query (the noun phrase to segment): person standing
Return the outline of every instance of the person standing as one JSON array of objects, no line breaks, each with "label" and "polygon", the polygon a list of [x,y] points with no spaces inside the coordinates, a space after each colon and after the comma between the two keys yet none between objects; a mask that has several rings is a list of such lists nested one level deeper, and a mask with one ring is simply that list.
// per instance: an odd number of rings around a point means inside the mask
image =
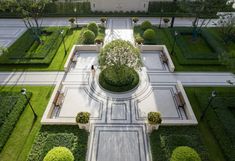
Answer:
[{"label": "person standing", "polygon": [[96,70],[95,69],[93,64],[91,67],[91,72],[93,80],[94,79]]}]

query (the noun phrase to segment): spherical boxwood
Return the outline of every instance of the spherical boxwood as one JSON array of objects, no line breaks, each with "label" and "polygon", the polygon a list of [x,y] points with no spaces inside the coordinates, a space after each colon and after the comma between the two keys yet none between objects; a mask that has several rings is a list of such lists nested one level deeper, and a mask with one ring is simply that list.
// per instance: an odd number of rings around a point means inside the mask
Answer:
[{"label": "spherical boxwood", "polygon": [[162,120],[161,115],[159,112],[149,112],[148,115],[148,120],[149,124],[154,124],[152,125],[157,124],[161,124]]},{"label": "spherical boxwood", "polygon": [[91,113],[85,112],[79,112],[76,117],[76,122],[78,123],[85,124],[89,122],[90,114]]},{"label": "spherical boxwood", "polygon": [[138,85],[139,81],[139,77],[137,72],[132,68],[126,66],[122,66],[121,68],[117,70],[114,65],[105,69],[100,73],[99,78],[99,82],[102,87],[107,90],[114,92],[123,92],[128,91],[132,89]]},{"label": "spherical boxwood", "polygon": [[154,30],[152,29],[149,29],[145,30],[145,31],[143,35],[144,39],[151,42],[152,40],[153,42],[156,37],[156,34]]},{"label": "spherical boxwood", "polygon": [[74,157],[72,153],[68,148],[64,147],[56,147],[52,149],[51,149],[46,155],[43,160],[44,161],[74,161]]},{"label": "spherical boxwood", "polygon": [[170,161],[201,161],[201,159],[197,152],[192,148],[185,146],[180,146],[176,148],[175,148],[172,154]]},{"label": "spherical boxwood", "polygon": [[95,35],[93,31],[89,30],[85,30],[87,31],[84,31],[83,36],[83,42],[86,44],[93,44],[95,39]]},{"label": "spherical boxwood", "polygon": [[89,30],[93,31],[96,36],[98,33],[98,27],[96,23],[94,22],[92,22],[88,24],[87,27]]},{"label": "spherical boxwood", "polygon": [[142,22],[141,27],[143,30],[149,29],[153,27],[152,26],[151,22],[147,21],[143,21],[145,22]]}]

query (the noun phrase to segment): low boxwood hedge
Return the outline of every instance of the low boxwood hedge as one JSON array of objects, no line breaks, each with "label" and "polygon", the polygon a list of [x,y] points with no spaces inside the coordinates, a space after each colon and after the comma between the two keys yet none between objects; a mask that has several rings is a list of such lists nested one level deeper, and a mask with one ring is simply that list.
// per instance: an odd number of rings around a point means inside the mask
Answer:
[{"label": "low boxwood hedge", "polygon": [[81,130],[76,126],[55,125],[50,125],[46,126],[42,126],[35,140],[30,153],[28,157],[27,161],[42,161],[45,156],[48,152],[50,150],[54,147],[56,147],[60,146],[68,148],[73,154],[74,158],[75,161],[85,161],[86,159],[87,144],[88,138],[88,134],[85,130]]},{"label": "low boxwood hedge", "polygon": [[[0,95],[1,95],[1,100],[9,100],[7,101],[3,101],[0,106],[2,114],[4,113],[5,115],[3,119],[1,119],[0,134],[0,151],[2,150],[16,124],[22,112],[28,103],[24,96],[23,96],[19,93],[6,92],[2,92]],[[32,93],[28,92],[29,93],[27,95],[30,100]]]}]

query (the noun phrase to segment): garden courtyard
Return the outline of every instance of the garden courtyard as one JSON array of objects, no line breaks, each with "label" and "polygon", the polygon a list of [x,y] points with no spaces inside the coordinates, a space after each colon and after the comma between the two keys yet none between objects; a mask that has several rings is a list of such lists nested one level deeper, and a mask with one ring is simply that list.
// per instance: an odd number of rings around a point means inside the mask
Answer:
[{"label": "garden courtyard", "polygon": [[[234,127],[235,113],[235,81],[234,70],[230,66],[219,61],[219,50],[223,49],[227,51],[234,50],[234,42],[227,45],[222,44],[217,29],[210,26],[200,33],[197,40],[192,42],[192,27],[158,28],[159,19],[149,19],[150,26],[143,29],[143,19],[136,24],[129,18],[108,18],[103,25],[96,19],[82,19],[82,26],[72,29],[62,21],[56,19],[49,19],[43,27],[44,33],[40,37],[49,47],[45,48],[30,38],[28,31],[22,27],[14,33],[11,39],[5,38],[4,27],[0,32],[1,44],[8,46],[8,52],[0,56],[0,96],[1,100],[0,107],[0,137],[3,138],[0,143],[0,160],[5,161],[43,161],[51,149],[55,147],[67,147],[76,161],[138,161],[172,161],[171,156],[176,147],[189,147],[201,161],[234,161],[235,152]],[[152,131],[151,120],[149,115],[152,111],[159,120],[159,113],[161,122],[153,122],[160,125],[159,129]],[[144,32],[150,28],[156,36],[151,38],[144,36]],[[80,112],[89,114],[89,124],[86,124],[87,118],[77,117]],[[93,27],[86,26],[90,21],[100,25],[95,31]],[[27,92],[25,98],[20,92],[21,88],[25,88]],[[30,106],[36,110],[37,118],[33,116]],[[92,41],[86,38],[85,34],[94,35]],[[212,99],[211,92],[216,90],[216,94]],[[174,39],[175,30],[180,36]],[[78,127],[77,123],[83,123],[83,125]],[[99,45],[100,40],[105,44]],[[143,44],[138,44],[140,39]],[[91,68],[94,64],[95,71]],[[18,20],[12,20],[19,24]]]}]

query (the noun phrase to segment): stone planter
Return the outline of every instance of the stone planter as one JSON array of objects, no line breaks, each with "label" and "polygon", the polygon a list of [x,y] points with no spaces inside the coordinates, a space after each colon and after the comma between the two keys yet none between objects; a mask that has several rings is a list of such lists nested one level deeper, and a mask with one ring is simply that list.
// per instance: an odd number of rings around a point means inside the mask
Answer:
[{"label": "stone planter", "polygon": [[164,23],[164,27],[167,28],[168,28],[169,23],[167,22],[168,23]]},{"label": "stone planter", "polygon": [[159,124],[151,124],[147,123],[147,131],[148,133],[152,133],[153,131],[158,129],[159,128]]},{"label": "stone planter", "polygon": [[90,124],[91,123],[81,124],[83,123],[78,123],[79,129],[83,129],[89,132]]},{"label": "stone planter", "polygon": [[70,28],[76,28],[77,26],[78,25],[74,23],[70,23]]}]

